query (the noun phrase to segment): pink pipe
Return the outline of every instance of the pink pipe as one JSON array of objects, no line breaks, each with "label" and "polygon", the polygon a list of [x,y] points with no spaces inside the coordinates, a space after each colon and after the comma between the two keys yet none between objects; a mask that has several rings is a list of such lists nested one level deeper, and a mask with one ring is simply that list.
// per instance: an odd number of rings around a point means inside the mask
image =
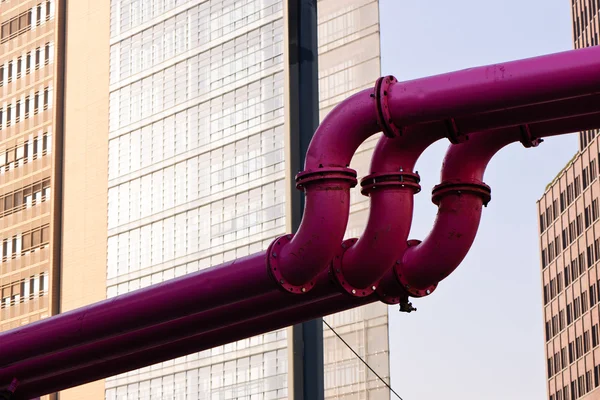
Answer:
[{"label": "pink pipe", "polygon": [[[406,249],[401,262],[396,269],[398,280],[412,296],[424,296],[423,291],[430,290],[439,282],[455,270],[465,257],[473,242],[479,225],[483,205],[489,201],[489,192],[483,182],[483,176],[488,163],[497,151],[509,144],[523,139],[523,131],[517,127],[489,132],[471,134],[467,142],[456,145],[451,145],[444,160],[441,179],[442,183],[434,189],[434,202],[438,204],[438,213],[432,231],[425,240]],[[600,112],[583,117],[568,118],[528,126],[530,138],[533,139],[597,127],[600,123]]]},{"label": "pink pipe", "polygon": [[[339,304],[342,296],[349,304],[351,301],[337,292],[326,274],[321,274],[319,286],[305,296],[295,296],[282,291],[274,292],[248,301],[240,302],[158,325],[102,340],[29,359],[20,360],[11,365],[4,365],[0,370],[0,387],[14,377],[18,377],[22,380],[36,380],[49,374],[54,375],[70,370],[74,370],[106,360],[113,360],[134,353],[140,353],[158,347],[216,330],[223,331],[233,325],[238,325],[245,321],[251,321],[264,316],[277,314],[280,321],[286,321],[300,309],[316,302],[324,306],[333,301]],[[194,330],[190,332],[189,326],[195,326]]]},{"label": "pink pipe", "polygon": [[443,138],[446,132],[441,123],[418,126],[408,129],[403,136],[396,138],[382,137],[378,142],[373,154],[371,165],[371,174],[362,180],[363,194],[370,196],[370,206],[368,223],[364,232],[358,241],[352,239],[346,242],[352,245],[343,253],[343,257],[339,263],[334,262],[334,273],[338,274],[338,280],[347,291],[354,294],[361,293],[370,294],[386,271],[392,267],[398,256],[399,244],[401,248],[406,242],[411,226],[413,210],[413,197],[420,189],[418,176],[413,171],[417,159],[426,148],[439,139]]},{"label": "pink pipe", "polygon": [[298,187],[305,191],[306,200],[304,214],[299,230],[287,244],[282,245],[280,250],[274,247],[277,259],[270,258],[276,265],[271,267],[271,272],[284,288],[291,291],[308,290],[313,286],[313,278],[325,269],[334,256],[344,235],[348,220],[350,201],[350,188],[356,184],[356,172],[347,168],[353,155],[363,141],[382,130],[378,124],[376,102],[373,96],[373,88],[357,93],[341,103],[332,110],[317,129],[308,149],[306,157],[305,170],[297,176]]},{"label": "pink pipe", "polygon": [[98,340],[163,323],[194,314],[263,295],[277,289],[266,271],[266,253],[262,252],[251,256],[245,257],[179,278],[155,285],[23,326],[0,334],[0,367],[33,357],[39,356]]},{"label": "pink pipe", "polygon": [[497,111],[482,113],[462,119],[456,117],[455,122],[459,131],[466,134],[486,130],[488,126],[503,127],[520,126],[520,125],[571,117],[598,112],[597,104],[600,104],[600,95],[583,96],[528,106],[520,107],[517,109],[504,109]]},{"label": "pink pipe", "polygon": [[[592,47],[493,65],[474,68],[395,84],[389,91],[389,102],[393,123],[397,126],[407,126],[432,121],[451,119],[467,121],[469,116],[501,110],[507,110],[506,116],[512,115],[508,109],[600,93],[600,72],[598,64],[600,57],[600,47]],[[479,129],[492,129],[506,126],[499,120],[497,124],[480,124]],[[545,114],[550,117],[553,110],[548,110]]]},{"label": "pink pipe", "polygon": [[217,329],[209,331],[174,342],[142,351],[134,351],[114,359],[104,358],[99,359],[87,365],[83,365],[58,372],[50,370],[43,375],[21,381],[15,400],[25,399],[50,393],[129,371],[138,368],[179,357],[245,338],[283,328],[289,325],[299,323],[373,302],[375,298],[352,299],[344,295],[339,295],[325,301],[318,302],[290,311],[280,311],[258,317],[240,321],[224,329]]}]

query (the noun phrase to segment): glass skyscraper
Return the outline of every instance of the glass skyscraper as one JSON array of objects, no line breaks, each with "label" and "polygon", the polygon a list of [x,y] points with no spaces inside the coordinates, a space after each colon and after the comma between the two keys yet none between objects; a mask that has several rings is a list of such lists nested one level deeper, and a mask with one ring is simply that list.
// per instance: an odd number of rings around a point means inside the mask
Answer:
[{"label": "glass skyscraper", "polygon": [[[265,249],[275,237],[290,231],[286,210],[292,178],[289,173],[286,145],[289,138],[289,127],[286,119],[288,62],[287,57],[287,1],[275,0],[111,0],[109,14],[107,6],[73,5],[67,16],[71,29],[92,30],[76,22],[110,18],[110,49],[102,47],[102,37],[89,39],[98,46],[94,51],[67,36],[67,51],[75,60],[81,51],[89,51],[87,63],[106,54],[108,95],[107,148],[108,158],[106,178],[96,176],[100,186],[105,178],[108,182],[106,243],[97,235],[81,248],[106,248],[106,294],[109,298]],[[98,383],[87,386],[74,397],[117,399],[288,399],[291,395],[289,330],[283,329],[106,379],[103,392]],[[359,90],[373,86],[380,73],[379,32],[379,9],[377,0],[323,0],[318,2],[320,91],[321,118],[339,102]],[[388,390],[329,329],[324,330],[324,345],[326,398],[334,399],[390,399]],[[336,330],[380,375],[389,380],[387,306],[379,303],[327,317]],[[356,188],[352,194],[351,217],[347,237],[358,237],[366,223],[368,200]],[[365,176],[376,138],[362,145],[351,166]],[[72,307],[93,299],[72,289],[78,287],[75,280],[62,288]],[[102,121],[84,130],[87,139],[99,143],[93,150],[100,152]],[[66,252],[64,279],[76,276],[77,258]],[[70,93],[77,88],[67,85],[67,123],[70,108],[80,107]],[[67,80],[78,70],[67,58]],[[93,101],[80,97],[92,107],[105,102],[100,96]],[[73,213],[67,226],[79,223]],[[104,84],[90,81],[95,91]],[[104,285],[103,279],[84,286]],[[77,121],[70,126],[86,126],[85,122]],[[99,195],[87,204],[98,204]],[[86,160],[93,164],[103,156]],[[71,243],[81,240],[73,234]],[[66,141],[74,144],[79,136]]]}]

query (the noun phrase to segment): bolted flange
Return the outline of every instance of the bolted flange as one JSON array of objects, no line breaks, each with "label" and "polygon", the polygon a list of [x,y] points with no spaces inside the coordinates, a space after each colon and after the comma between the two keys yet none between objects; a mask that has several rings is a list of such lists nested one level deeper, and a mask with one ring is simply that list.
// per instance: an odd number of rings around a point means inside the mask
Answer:
[{"label": "bolted flange", "polygon": [[279,286],[286,292],[297,294],[303,294],[311,290],[315,284],[315,280],[314,278],[310,281],[302,285],[294,285],[287,281],[282,275],[280,267],[280,256],[282,248],[292,240],[293,235],[289,234],[278,238],[271,243],[267,251],[267,264],[268,272],[277,284]]},{"label": "bolted flange", "polygon": [[419,184],[420,180],[418,173],[399,171],[401,172],[376,173],[365,176],[361,181],[361,193],[366,196],[369,196],[372,191],[378,188],[389,188],[391,187],[402,188],[406,187],[412,189],[414,194],[420,193],[421,187]]},{"label": "bolted flange", "polygon": [[303,171],[297,174],[295,179],[297,189],[302,190],[309,184],[316,183],[323,181],[338,181],[343,182],[349,185],[349,187],[355,187],[357,183],[357,174],[355,170],[349,168],[337,167],[321,167],[315,170],[309,170]]},{"label": "bolted flange", "polygon": [[432,202],[437,205],[439,205],[441,198],[452,193],[457,194],[468,193],[477,195],[481,197],[484,206],[487,206],[491,199],[491,188],[487,185],[481,182],[445,181],[434,187],[432,193]]},{"label": "bolted flange", "polygon": [[348,239],[342,242],[341,249],[334,258],[331,265],[331,274],[336,284],[346,293],[354,297],[367,297],[374,293],[376,289],[376,285],[371,285],[370,287],[362,289],[354,287],[348,283],[343,275],[342,268],[343,254],[358,241],[357,237],[352,239]]},{"label": "bolted flange", "polygon": [[403,128],[395,125],[392,118],[389,106],[389,96],[391,88],[398,81],[395,77],[390,75],[390,76],[381,77],[376,81],[373,97],[375,96],[378,120],[378,123],[385,136],[392,138],[400,136],[403,134]]},{"label": "bolted flange", "polygon": [[[427,296],[431,294],[437,288],[437,283],[428,287],[423,289],[419,289],[411,286],[402,275],[400,271],[401,262],[397,261],[394,269],[396,277],[403,289],[409,296],[417,298]],[[407,247],[412,247],[417,245],[422,242],[419,240],[407,240]]]}]

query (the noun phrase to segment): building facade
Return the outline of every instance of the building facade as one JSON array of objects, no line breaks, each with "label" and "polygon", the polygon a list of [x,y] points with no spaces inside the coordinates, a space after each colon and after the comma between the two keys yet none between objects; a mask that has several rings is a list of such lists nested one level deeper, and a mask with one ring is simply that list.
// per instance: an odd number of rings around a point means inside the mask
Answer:
[{"label": "building facade", "polygon": [[58,87],[61,81],[61,63],[56,61],[57,44],[62,34],[58,3],[53,0],[1,0],[0,5],[0,243],[2,254],[0,265],[0,330],[11,329],[49,316],[58,312],[58,276],[57,269],[60,264],[61,199],[61,107],[56,101]]},{"label": "building facade", "polygon": [[[600,263],[600,239],[599,206],[600,182],[597,178],[600,172],[600,145],[596,130],[579,132],[579,150],[572,159],[549,185],[538,203],[542,272],[546,364],[548,399],[553,400],[600,399],[600,335],[599,331],[600,315]],[[571,0],[574,44],[576,48],[598,45],[599,17],[600,2],[595,0]]]},{"label": "building facade", "polygon": [[[0,265],[0,330],[8,329],[262,250],[276,237],[290,230],[286,209],[293,177],[288,174],[286,149],[289,127],[286,120],[288,63],[285,0],[113,0],[109,2],[70,2],[66,8],[64,0],[0,0],[0,245],[3,253]],[[60,399],[284,399],[291,396],[290,349],[288,345],[291,330],[283,329],[61,392]],[[372,87],[380,72],[378,0],[318,1],[321,119],[340,101],[360,89]],[[388,389],[326,328],[324,344],[326,398],[335,399],[389,399]],[[327,317],[328,321],[380,375],[389,380],[387,306],[375,304]],[[366,222],[368,201],[356,188],[353,192],[348,237],[358,237]],[[363,144],[351,165],[364,177],[375,138]]]},{"label": "building facade", "polygon": [[[106,296],[111,297],[266,249],[274,238],[290,230],[286,212],[288,191],[293,181],[286,167],[286,103],[287,46],[285,1],[278,0],[144,1],[112,0],[110,14],[110,97],[108,139],[108,210]],[[282,329],[106,379],[106,399],[287,399],[289,395],[289,329]],[[361,88],[372,87],[380,72],[378,2],[373,0],[334,1],[324,0],[318,2],[319,33],[320,105],[322,116],[340,101]],[[328,399],[389,399],[389,392],[338,339],[325,330],[325,382]],[[382,375],[389,378],[386,305],[378,304],[328,317],[330,322]],[[366,220],[367,199],[354,192],[349,236],[359,235]],[[365,176],[374,139],[363,145],[352,166]]]}]

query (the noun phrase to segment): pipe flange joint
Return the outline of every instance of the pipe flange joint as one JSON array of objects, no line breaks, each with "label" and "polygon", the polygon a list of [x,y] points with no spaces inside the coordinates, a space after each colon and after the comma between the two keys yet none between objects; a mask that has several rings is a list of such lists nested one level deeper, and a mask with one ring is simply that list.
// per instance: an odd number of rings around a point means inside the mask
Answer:
[{"label": "pipe flange joint", "polygon": [[543,138],[535,138],[532,134],[530,128],[528,124],[525,124],[520,126],[521,139],[520,141],[525,148],[537,147],[539,144],[543,142]]},{"label": "pipe flange joint", "polygon": [[394,76],[387,76],[378,78],[375,85],[373,97],[375,97],[376,103],[378,123],[382,131],[386,137],[393,138],[401,136],[403,133],[403,129],[395,125],[392,118],[389,103],[389,98],[391,87],[398,82]]},{"label": "pipe flange joint", "polygon": [[375,173],[364,177],[361,181],[361,193],[366,196],[369,196],[374,190],[384,188],[408,188],[412,189],[414,194],[421,192],[421,186],[419,185],[420,179],[419,173],[407,172],[400,172],[380,173]]},{"label": "pipe flange joint", "polygon": [[439,205],[441,198],[449,194],[455,194],[459,195],[466,193],[477,195],[481,197],[484,206],[487,206],[491,199],[491,188],[487,185],[481,182],[446,181],[441,183],[433,188],[432,195],[432,202],[437,205]]},{"label": "pipe flange joint", "polygon": [[376,288],[375,284],[372,285],[366,288],[360,288],[354,287],[347,282],[343,274],[342,267],[343,256],[347,250],[355,244],[359,240],[356,238],[351,238],[342,242],[341,249],[332,261],[331,268],[331,273],[336,284],[344,291],[351,296],[360,298],[370,296],[375,292]]},{"label": "pipe flange joint", "polygon": [[297,189],[304,190],[308,185],[326,181],[332,182],[337,181],[346,183],[350,189],[358,184],[356,171],[350,168],[338,167],[324,167],[320,166],[317,170],[306,170],[299,173],[295,177]]},{"label": "pipe flange joint", "polygon": [[280,256],[282,248],[292,240],[293,235],[290,234],[279,237],[272,242],[267,250],[267,267],[269,275],[273,278],[277,285],[286,292],[296,294],[304,294],[311,290],[315,284],[315,280],[314,278],[310,281],[302,285],[295,285],[286,280],[282,274],[280,266]]},{"label": "pipe flange joint", "polygon": [[[398,260],[394,268],[396,278],[400,284],[402,288],[409,296],[417,298],[424,297],[429,295],[434,292],[437,287],[437,283],[422,289],[411,286],[410,284],[402,274],[400,270],[401,264],[402,264],[400,260]],[[407,240],[407,247],[413,247],[418,245],[422,242],[419,240]]]}]

